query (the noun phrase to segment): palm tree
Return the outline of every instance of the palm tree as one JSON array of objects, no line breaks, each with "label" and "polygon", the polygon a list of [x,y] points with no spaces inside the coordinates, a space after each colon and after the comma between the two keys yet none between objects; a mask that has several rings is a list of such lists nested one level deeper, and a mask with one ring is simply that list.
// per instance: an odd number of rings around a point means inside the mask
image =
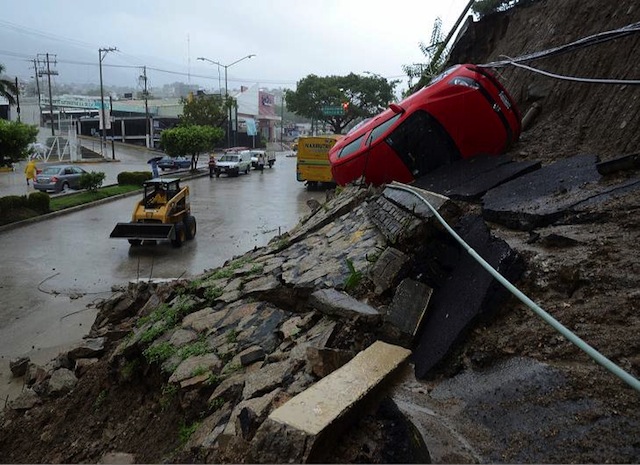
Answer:
[{"label": "palm tree", "polygon": [[0,64],[0,96],[6,98],[11,105],[15,105],[16,103],[15,95],[17,95],[18,90],[16,85],[9,79],[5,79],[1,77],[5,69],[4,65]]}]

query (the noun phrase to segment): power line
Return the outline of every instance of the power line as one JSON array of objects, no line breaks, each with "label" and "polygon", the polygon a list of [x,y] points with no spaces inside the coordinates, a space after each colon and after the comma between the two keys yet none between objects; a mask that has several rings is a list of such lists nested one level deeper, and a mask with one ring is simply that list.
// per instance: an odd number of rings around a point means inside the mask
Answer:
[{"label": "power line", "polygon": [[93,44],[91,44],[74,39],[69,38],[50,33],[43,32],[35,29],[23,26],[3,20],[0,20],[0,27],[11,29],[17,32],[24,34],[32,35],[44,38],[51,40],[57,40],[57,41],[70,43],[75,45],[92,49],[97,47]]}]

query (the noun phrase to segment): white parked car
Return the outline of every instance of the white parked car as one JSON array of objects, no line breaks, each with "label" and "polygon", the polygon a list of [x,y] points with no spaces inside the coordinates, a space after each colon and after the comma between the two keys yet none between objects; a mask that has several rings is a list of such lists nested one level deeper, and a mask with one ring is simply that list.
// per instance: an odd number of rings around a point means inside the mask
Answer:
[{"label": "white parked car", "polygon": [[218,177],[222,174],[226,174],[229,176],[237,176],[241,173],[248,174],[251,167],[251,151],[241,151],[239,152],[230,152],[226,153],[219,158],[216,163],[215,170],[216,177]]}]

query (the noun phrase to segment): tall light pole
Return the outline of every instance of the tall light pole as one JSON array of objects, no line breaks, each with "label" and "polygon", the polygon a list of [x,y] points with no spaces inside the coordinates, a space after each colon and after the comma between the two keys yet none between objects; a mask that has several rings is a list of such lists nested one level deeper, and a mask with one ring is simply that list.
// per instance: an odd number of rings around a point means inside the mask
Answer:
[{"label": "tall light pole", "polygon": [[100,83],[101,107],[100,109],[101,113],[102,128],[101,129],[101,155],[106,141],[106,123],[104,107],[103,77],[102,72],[102,62],[107,53],[113,51],[117,51],[117,49],[112,47],[107,48],[99,48],[99,61]]},{"label": "tall light pole", "polygon": [[225,71],[225,102],[228,106],[228,116],[227,139],[227,147],[230,147],[231,143],[230,141],[231,127],[231,106],[228,105],[228,73],[227,75],[228,68],[242,61],[257,56],[254,54],[250,54],[239,59],[227,65],[222,64],[216,61],[203,57],[198,57],[197,60],[206,61],[223,67]]}]

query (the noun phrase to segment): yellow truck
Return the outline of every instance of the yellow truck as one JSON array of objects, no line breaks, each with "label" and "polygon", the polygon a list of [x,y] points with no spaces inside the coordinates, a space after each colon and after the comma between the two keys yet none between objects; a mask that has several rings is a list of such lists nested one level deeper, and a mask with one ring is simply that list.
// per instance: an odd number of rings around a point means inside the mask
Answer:
[{"label": "yellow truck", "polygon": [[308,189],[316,187],[322,183],[334,183],[328,156],[330,149],[343,135],[325,135],[323,136],[301,137],[298,139],[297,162],[296,172],[298,181],[305,182]]}]

